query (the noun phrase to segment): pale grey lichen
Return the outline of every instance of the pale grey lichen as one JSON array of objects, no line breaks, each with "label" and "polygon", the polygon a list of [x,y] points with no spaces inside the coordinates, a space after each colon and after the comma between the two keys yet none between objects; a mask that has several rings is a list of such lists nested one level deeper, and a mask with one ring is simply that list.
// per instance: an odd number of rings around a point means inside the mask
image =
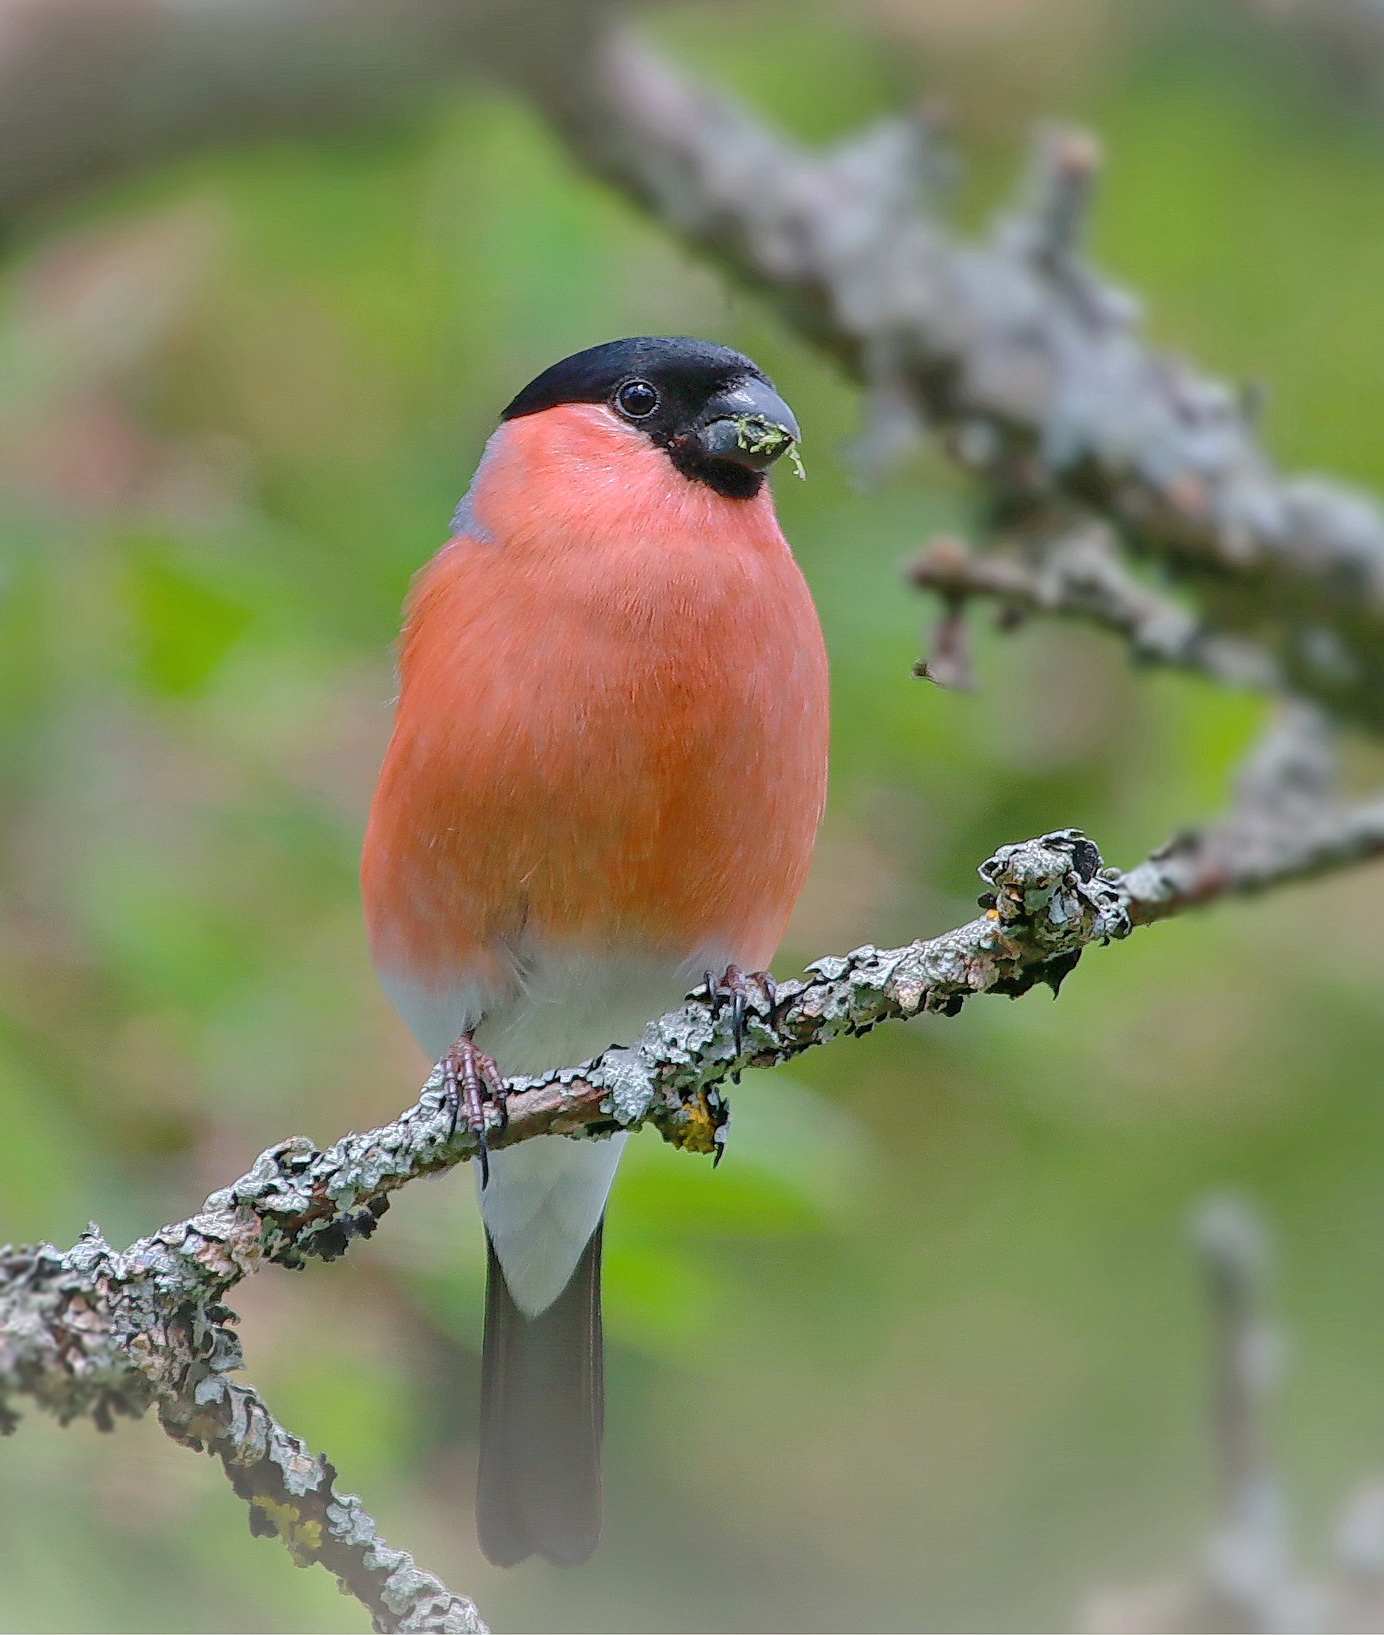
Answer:
[{"label": "pale grey lichen", "polygon": [[591,1069],[589,1075],[591,1082],[605,1087],[608,1093],[601,1106],[624,1127],[637,1127],[645,1120],[652,1106],[656,1092],[653,1076],[640,1050],[617,1047],[607,1051]]}]

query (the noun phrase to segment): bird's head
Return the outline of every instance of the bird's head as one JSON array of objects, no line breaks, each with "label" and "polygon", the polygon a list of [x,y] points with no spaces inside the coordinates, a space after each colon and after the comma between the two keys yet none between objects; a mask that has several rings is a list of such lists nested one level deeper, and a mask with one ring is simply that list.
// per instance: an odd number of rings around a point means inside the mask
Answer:
[{"label": "bird's head", "polygon": [[502,419],[509,422],[569,404],[599,405],[619,427],[633,429],[666,455],[684,476],[732,499],[752,499],[761,489],[768,466],[800,441],[798,422],[769,379],[749,358],[728,348],[688,338],[640,337],[609,342],[575,354],[551,366],[526,386],[507,406]]}]

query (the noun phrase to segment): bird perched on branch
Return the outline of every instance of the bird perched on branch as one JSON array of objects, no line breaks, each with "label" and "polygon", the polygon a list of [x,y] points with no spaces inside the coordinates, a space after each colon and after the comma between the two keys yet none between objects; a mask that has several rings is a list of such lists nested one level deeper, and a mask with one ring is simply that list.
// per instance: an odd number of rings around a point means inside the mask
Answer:
[{"label": "bird perched on branch", "polygon": [[484,1133],[503,1117],[502,1076],[577,1064],[616,1042],[629,1043],[708,971],[762,971],[774,954],[807,872],[827,784],[828,682],[824,644],[809,592],[778,525],[765,471],[801,435],[791,410],[748,357],[698,340],[638,337],[595,347],[552,365],[510,402],[452,522],[452,537],[415,582],[401,638],[397,719],[368,824],[362,879],[373,955],[383,985],[425,1050],[442,1061],[454,1107],[481,1136],[481,1203],[489,1249],[477,1527],[487,1557],[508,1566],[536,1552],[557,1563],[578,1564],[594,1550],[601,1528],[602,1371],[600,1269],[602,1218],[625,1138],[541,1137],[487,1154]]}]

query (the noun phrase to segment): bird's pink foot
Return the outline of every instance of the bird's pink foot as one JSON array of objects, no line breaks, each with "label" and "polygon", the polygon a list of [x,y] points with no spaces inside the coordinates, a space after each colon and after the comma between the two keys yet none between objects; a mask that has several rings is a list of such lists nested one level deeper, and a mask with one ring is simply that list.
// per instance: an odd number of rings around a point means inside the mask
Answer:
[{"label": "bird's pink foot", "polygon": [[499,1115],[499,1129],[503,1130],[509,1121],[503,1077],[494,1058],[477,1048],[469,1033],[463,1033],[442,1059],[442,1092],[450,1117],[450,1137],[464,1118],[466,1126],[476,1135],[483,1188],[489,1181],[488,1107],[494,1105]]},{"label": "bird's pink foot", "polygon": [[746,973],[738,966],[730,965],[719,979],[711,970],[705,973],[705,985],[713,1016],[718,1016],[726,1003],[731,1005],[732,1035],[737,1055],[743,1053],[746,1041],[745,1024],[748,997],[752,988],[757,989],[767,1003],[771,1019],[777,1000],[777,989],[773,977],[766,971]]}]

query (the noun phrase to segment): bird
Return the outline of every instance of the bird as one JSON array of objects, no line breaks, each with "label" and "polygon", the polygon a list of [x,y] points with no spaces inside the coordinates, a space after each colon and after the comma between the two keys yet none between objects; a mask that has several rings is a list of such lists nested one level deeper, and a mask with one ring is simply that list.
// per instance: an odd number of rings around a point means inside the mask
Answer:
[{"label": "bird", "polygon": [[503,1077],[578,1064],[614,1044],[636,1042],[647,1022],[681,1003],[705,972],[763,973],[773,958],[807,874],[826,797],[829,715],[827,654],[813,598],[778,523],[767,469],[802,437],[792,410],[749,357],[719,344],[683,337],[630,337],[579,351],[539,373],[505,408],[452,520],[450,538],[412,584],[398,650],[395,722],[367,823],[361,879],[371,953],[382,985],[480,1139],[479,1194],[488,1252],[475,1527],[492,1563],[510,1567],[533,1555],[571,1567],[589,1558],[602,1534],[603,1365],[599,1271],[604,1213],[626,1136],[582,1140],[551,1133],[488,1152],[485,1131],[503,1112]]}]

